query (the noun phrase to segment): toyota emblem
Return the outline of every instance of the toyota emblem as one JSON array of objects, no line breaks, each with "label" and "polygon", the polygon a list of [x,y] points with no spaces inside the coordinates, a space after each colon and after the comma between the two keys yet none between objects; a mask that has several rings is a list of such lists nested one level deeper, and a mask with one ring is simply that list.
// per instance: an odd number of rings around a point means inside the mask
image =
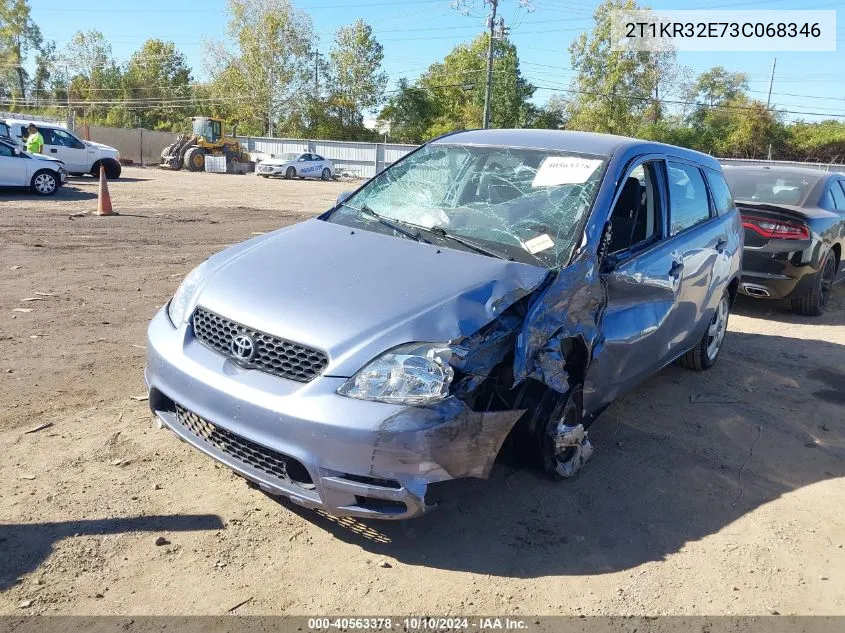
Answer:
[{"label": "toyota emblem", "polygon": [[243,333],[235,336],[230,343],[230,350],[235,359],[241,362],[246,362],[250,360],[254,357],[256,350],[256,346],[254,340],[248,335]]}]

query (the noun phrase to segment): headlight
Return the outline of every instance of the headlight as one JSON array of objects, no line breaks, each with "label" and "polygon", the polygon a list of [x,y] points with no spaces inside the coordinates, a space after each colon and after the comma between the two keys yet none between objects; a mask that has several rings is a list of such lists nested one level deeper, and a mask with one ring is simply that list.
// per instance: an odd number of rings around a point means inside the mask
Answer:
[{"label": "headlight", "polygon": [[455,372],[448,363],[452,353],[450,348],[444,344],[424,343],[412,343],[399,346],[387,351],[366,365],[338,389],[339,394],[358,399],[378,401],[393,404],[421,405],[436,402],[446,397]]},{"label": "headlight", "polygon": [[204,279],[207,267],[207,261],[199,265],[188,274],[177,289],[167,308],[168,315],[173,325],[177,327],[188,317],[187,310],[199,285]]}]

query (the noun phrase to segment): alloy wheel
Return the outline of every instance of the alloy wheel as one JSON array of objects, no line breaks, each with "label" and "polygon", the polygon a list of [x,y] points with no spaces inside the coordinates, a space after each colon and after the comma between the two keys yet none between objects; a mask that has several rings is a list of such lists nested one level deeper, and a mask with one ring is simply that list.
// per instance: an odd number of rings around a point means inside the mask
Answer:
[{"label": "alloy wheel", "polygon": [[35,177],[35,187],[38,192],[44,194],[52,193],[56,187],[56,182],[55,178],[48,174],[41,174]]},{"label": "alloy wheel", "polygon": [[723,296],[720,301],[709,327],[706,348],[706,352],[709,360],[714,361],[718,354],[726,332],[729,312],[729,304],[727,296]]}]

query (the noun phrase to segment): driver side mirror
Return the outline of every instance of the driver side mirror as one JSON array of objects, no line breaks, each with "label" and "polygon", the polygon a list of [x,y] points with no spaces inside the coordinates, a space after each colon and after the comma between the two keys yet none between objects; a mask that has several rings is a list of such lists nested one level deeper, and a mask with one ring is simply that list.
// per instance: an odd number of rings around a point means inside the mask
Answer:
[{"label": "driver side mirror", "polygon": [[350,190],[351,191],[344,191],[339,194],[336,200],[336,206],[338,206],[345,202],[352,194],[354,192]]}]

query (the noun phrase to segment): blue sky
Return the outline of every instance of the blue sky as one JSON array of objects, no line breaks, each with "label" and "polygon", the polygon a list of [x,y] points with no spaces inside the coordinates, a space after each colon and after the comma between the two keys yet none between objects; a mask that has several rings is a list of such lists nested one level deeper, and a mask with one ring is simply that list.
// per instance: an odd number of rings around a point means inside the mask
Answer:
[{"label": "blue sky", "polygon": [[[98,29],[108,38],[118,61],[124,61],[149,37],[174,41],[193,67],[195,79],[204,79],[202,38],[224,38],[227,21],[226,0],[150,0],[140,1],[94,0],[70,3],[65,0],[30,0],[33,17],[46,37],[56,41],[60,50],[77,30]],[[484,20],[481,0],[466,0],[465,4],[475,9],[467,16],[450,7],[450,0],[295,0],[293,4],[312,15],[321,50],[329,50],[334,30],[360,17],[372,25],[385,53],[384,69],[389,73],[392,87],[401,76],[414,79],[434,61],[440,60],[457,44],[470,39],[483,29]],[[679,61],[697,73],[715,65],[750,74],[751,96],[765,100],[773,57],[777,58],[772,104],[788,110],[836,115],[845,122],[845,22],[845,12],[838,11],[837,52],[745,53],[679,53]],[[511,38],[518,48],[523,74],[539,88],[534,98],[543,104],[557,88],[566,88],[573,74],[569,66],[568,44],[582,31],[591,27],[596,0],[533,0],[533,12],[520,8],[520,0],[500,0],[500,13],[511,28]],[[741,0],[661,1],[648,2],[654,9],[835,9],[843,4],[829,0]],[[824,117],[809,115],[789,115],[789,119],[817,120]]]}]

